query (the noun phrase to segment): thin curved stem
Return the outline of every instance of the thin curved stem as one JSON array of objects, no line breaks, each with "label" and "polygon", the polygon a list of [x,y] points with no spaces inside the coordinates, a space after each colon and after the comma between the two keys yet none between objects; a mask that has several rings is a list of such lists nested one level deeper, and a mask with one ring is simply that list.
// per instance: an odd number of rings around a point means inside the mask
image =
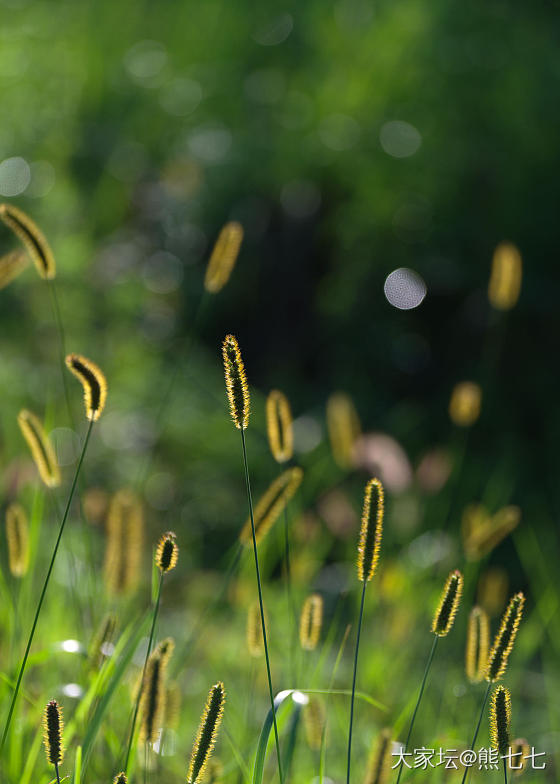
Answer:
[{"label": "thin curved stem", "polygon": [[33,623],[20,669],[17,680],[1,742],[0,743],[0,751],[3,749],[13,715],[14,710],[27,662],[41,610],[56,558],[63,533],[83,461],[85,456],[94,422],[91,419],[71,487],[69,495],[55,544],[48,569],[37,606]]},{"label": "thin curved stem", "polygon": [[416,717],[427,681],[427,677],[432,663],[439,638],[439,635],[434,635],[434,641],[429,655],[419,693],[415,708],[412,717],[409,727],[404,747],[402,751],[403,757],[400,764],[397,780],[397,784],[399,784],[403,768],[404,754],[408,747]]},{"label": "thin curved stem", "polygon": [[[491,687],[491,683],[489,681],[484,697],[482,704],[478,721],[471,744],[470,743],[469,749],[474,750],[474,748],[484,713],[484,711]],[[466,767],[462,779],[461,784],[465,784],[468,774],[470,768]]]},{"label": "thin curved stem", "polygon": [[364,607],[367,582],[365,579],[363,583],[358,624],[354,662],[353,674],[352,691],[350,713],[349,730],[347,752],[347,773],[346,780],[347,784],[350,782],[351,756],[352,737],[355,694],[359,648]]},{"label": "thin curved stem", "polygon": [[252,497],[249,474],[246,448],[244,430],[241,428],[241,436],[245,476],[250,516],[252,532],[252,536],[256,573],[263,638],[267,672],[270,699],[272,712],[279,776],[281,784],[283,784],[283,775],[278,732],[271,675],[265,619],[262,592],[254,519]]}]

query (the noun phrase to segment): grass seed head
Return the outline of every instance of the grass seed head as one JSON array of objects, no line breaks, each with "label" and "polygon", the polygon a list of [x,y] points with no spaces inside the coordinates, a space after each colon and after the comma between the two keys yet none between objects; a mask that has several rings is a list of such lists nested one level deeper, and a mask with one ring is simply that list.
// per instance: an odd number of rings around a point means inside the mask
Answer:
[{"label": "grass seed head", "polygon": [[53,253],[44,235],[32,219],[17,207],[9,204],[0,204],[0,218],[16,235],[24,245],[35,265],[40,277],[47,280],[54,279],[56,275],[56,267]]},{"label": "grass seed head", "polygon": [[506,311],[512,309],[517,303],[521,289],[522,275],[522,260],[520,252],[514,244],[507,242],[502,242],[496,248],[493,255],[490,279],[488,289],[488,298],[490,303],[496,310]]},{"label": "grass seed head", "polygon": [[140,742],[145,743],[154,743],[157,739],[164,722],[166,691],[166,672],[168,663],[174,649],[174,642],[170,637],[159,643],[149,657],[143,682],[141,688],[140,707]]},{"label": "grass seed head", "polygon": [[107,385],[105,377],[102,371],[95,363],[81,355],[73,353],[66,356],[65,361],[68,368],[78,379],[83,386],[84,396],[84,401],[87,419],[91,421],[97,421],[99,418],[105,406],[107,394]]},{"label": "grass seed head", "polygon": [[11,503],[6,510],[6,535],[8,547],[8,563],[11,574],[15,577],[21,578],[27,573],[29,562],[29,533],[27,516],[25,511],[21,505],[16,503]]},{"label": "grass seed head", "polygon": [[23,272],[29,263],[27,254],[20,249],[9,252],[0,257],[0,290],[6,287]]},{"label": "grass seed head", "polygon": [[[247,630],[246,628],[248,650],[251,657],[258,658],[264,654],[264,641],[260,605],[257,599],[249,607],[247,617]],[[265,613],[265,623],[267,623],[266,612]]]},{"label": "grass seed head", "polygon": [[290,405],[286,396],[280,390],[272,390],[267,397],[266,406],[266,415],[268,439],[271,452],[274,458],[279,464],[290,460],[293,455],[293,439],[292,416]]},{"label": "grass seed head", "polygon": [[453,389],[450,400],[449,407],[449,414],[450,418],[454,424],[460,427],[471,427],[478,419],[480,414],[482,397],[482,392],[481,388],[476,382],[464,381],[457,384]]},{"label": "grass seed head", "polygon": [[458,570],[454,570],[449,575],[446,581],[432,624],[432,632],[438,636],[442,637],[448,634],[453,624],[459,605],[462,593],[463,585],[463,576]]},{"label": "grass seed head", "polygon": [[18,423],[21,431],[28,445],[42,481],[48,488],[59,487],[61,480],[60,471],[54,449],[39,418],[30,411],[23,409],[18,413]]},{"label": "grass seed head", "polygon": [[510,744],[511,699],[510,693],[508,689],[501,685],[496,688],[491,697],[490,718],[490,730],[492,747],[497,750],[500,756],[507,755]]},{"label": "grass seed head", "polygon": [[355,445],[361,433],[361,427],[359,418],[351,398],[345,393],[339,392],[331,395],[327,402],[327,428],[333,457],[338,466],[345,471],[354,466],[354,453]]},{"label": "grass seed head", "polygon": [[223,226],[215,244],[207,268],[204,283],[205,289],[210,293],[217,293],[226,285],[234,268],[239,252],[243,238],[243,227],[237,221],[230,221]]},{"label": "grass seed head", "polygon": [[308,745],[312,750],[316,751],[320,750],[325,730],[326,715],[324,703],[318,696],[310,695],[308,703],[303,707],[303,715],[306,738]]},{"label": "grass seed head", "polygon": [[526,768],[531,749],[528,741],[524,738],[516,738],[511,744],[511,758],[509,761],[509,769],[514,771],[514,776],[519,776]]},{"label": "grass seed head", "polygon": [[104,658],[107,654],[108,646],[110,646],[116,630],[117,618],[115,613],[109,612],[103,618],[94,636],[90,647],[89,656],[90,664],[93,670],[98,670]]},{"label": "grass seed head", "polygon": [[364,496],[358,552],[358,579],[363,582],[371,580],[376,570],[379,558],[382,534],[384,513],[384,489],[380,480],[376,478],[371,478],[366,485]]},{"label": "grass seed head", "polygon": [[224,340],[222,346],[226,388],[232,420],[238,429],[245,430],[248,426],[250,411],[250,398],[248,384],[244,366],[237,340],[233,335],[227,335]]},{"label": "grass seed head", "polygon": [[162,574],[166,573],[174,568],[177,563],[179,549],[176,542],[176,537],[175,533],[170,531],[164,534],[159,541],[156,551],[155,561],[158,568]]},{"label": "grass seed head", "polygon": [[43,716],[43,737],[47,760],[48,764],[59,765],[62,763],[64,755],[63,740],[63,733],[64,727],[61,707],[56,700],[51,700],[46,705]]},{"label": "grass seed head", "polygon": [[205,769],[214,747],[221,722],[225,703],[225,692],[223,682],[218,682],[210,690],[193,748],[187,778],[187,784],[198,784],[204,775]]},{"label": "grass seed head", "polygon": [[505,612],[488,658],[488,662],[485,674],[485,677],[488,682],[494,682],[502,678],[507,667],[508,659],[512,649],[517,633],[522,615],[525,598],[523,593],[519,592],[512,597]]},{"label": "grass seed head", "polygon": [[[254,507],[254,521],[257,543],[260,543],[286,507],[300,485],[303,478],[303,470],[296,466],[285,471],[273,482]],[[252,545],[252,530],[250,516],[246,521],[240,533],[240,540],[243,545],[248,546]]]},{"label": "grass seed head", "polygon": [[364,782],[364,784],[388,784],[392,768],[392,735],[391,730],[386,728],[379,735],[376,743],[373,748]]},{"label": "grass seed head", "polygon": [[311,651],[316,648],[320,638],[323,619],[323,599],[321,595],[314,593],[307,597],[303,606],[300,618],[300,643],[303,650]]},{"label": "grass seed head", "polygon": [[466,654],[466,673],[468,678],[473,684],[483,680],[488,658],[489,641],[490,627],[488,615],[482,608],[474,606],[469,614],[467,635]]},{"label": "grass seed head", "polygon": [[126,772],[122,772],[115,776],[115,777],[113,781],[113,784],[128,784],[128,779],[125,773]]},{"label": "grass seed head", "polygon": [[132,593],[138,584],[142,552],[144,525],[144,518],[142,505],[137,495],[131,489],[122,489],[113,495],[110,501],[106,524],[106,543],[104,569],[104,574],[107,591],[110,595],[119,595]]}]

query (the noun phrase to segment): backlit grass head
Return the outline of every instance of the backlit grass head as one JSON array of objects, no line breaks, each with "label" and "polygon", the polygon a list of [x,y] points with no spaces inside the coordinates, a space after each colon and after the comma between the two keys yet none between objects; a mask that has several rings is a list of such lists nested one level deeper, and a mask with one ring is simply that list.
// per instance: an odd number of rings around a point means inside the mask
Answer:
[{"label": "backlit grass head", "polygon": [[350,469],[354,463],[354,451],[356,442],[360,435],[361,431],[360,421],[354,405],[350,397],[346,393],[339,392],[331,395],[327,402],[327,426],[330,444],[334,460],[341,469],[346,470]]},{"label": "backlit grass head", "polygon": [[53,253],[44,235],[33,220],[21,210],[10,204],[0,204],[0,219],[11,229],[24,245],[27,251],[32,259],[41,278],[46,279],[53,279],[56,274],[56,267]]},{"label": "backlit grass head", "polygon": [[18,415],[18,423],[21,431],[27,443],[40,476],[45,485],[50,488],[59,486],[61,481],[60,471],[54,449],[39,418],[29,410],[23,409]]},{"label": "backlit grass head", "polygon": [[509,690],[501,685],[496,688],[491,697],[490,718],[490,730],[492,747],[497,750],[500,756],[507,755],[510,747],[511,698]]},{"label": "backlit grass head", "polygon": [[454,570],[449,575],[447,579],[436,610],[432,624],[432,632],[438,636],[442,637],[448,634],[453,624],[459,605],[462,593],[463,585],[463,576],[458,570]]},{"label": "backlit grass head", "polygon": [[125,773],[126,772],[122,772],[115,776],[115,777],[113,781],[113,784],[128,784],[128,779]]},{"label": "backlit grass head", "polygon": [[489,639],[490,627],[488,615],[482,608],[474,606],[469,614],[467,635],[466,654],[466,673],[469,680],[473,683],[479,682],[483,680],[488,658]]},{"label": "backlit grass head", "polygon": [[311,651],[316,648],[320,638],[323,619],[323,599],[321,595],[314,593],[307,597],[303,606],[300,618],[300,642],[302,649]]},{"label": "backlit grass head", "polygon": [[73,353],[66,356],[65,362],[68,368],[78,379],[83,386],[86,415],[87,419],[91,421],[98,421],[106,402],[107,390],[107,385],[105,377],[101,370],[95,363],[81,355]]},{"label": "backlit grass head", "polygon": [[52,700],[46,704],[43,716],[43,737],[47,760],[48,764],[59,765],[62,763],[64,755],[63,740],[63,733],[64,727],[61,707],[56,700]]},{"label": "backlit grass head", "polygon": [[470,560],[478,560],[490,552],[519,525],[521,518],[521,511],[519,507],[512,505],[501,508],[494,516],[490,516],[486,510],[479,505],[469,505],[464,511],[462,523],[463,544],[466,556]]},{"label": "backlit grass head", "polygon": [[225,701],[225,692],[223,682],[218,682],[210,690],[193,748],[187,778],[187,784],[198,784],[204,775],[206,766],[214,748],[223,713]]},{"label": "backlit grass head", "polygon": [[384,512],[384,490],[381,481],[375,477],[367,482],[364,495],[359,544],[358,549],[358,579],[363,582],[371,580],[376,570],[379,558],[382,535]]},{"label": "backlit grass head", "polygon": [[26,512],[20,504],[13,503],[8,506],[6,513],[6,535],[8,547],[8,563],[11,574],[15,577],[21,578],[27,573],[29,562],[29,537],[28,522]]},{"label": "backlit grass head", "polygon": [[520,252],[514,244],[507,242],[502,242],[496,248],[493,255],[491,273],[488,289],[488,296],[490,303],[495,309],[505,311],[509,310],[515,306],[518,300],[521,288],[522,274],[522,260]]},{"label": "backlit grass head", "polygon": [[511,759],[509,762],[509,766],[510,770],[514,771],[514,775],[518,776],[527,768],[528,760],[530,757],[530,752],[531,750],[528,741],[524,738],[518,738],[511,742]]},{"label": "backlit grass head", "polygon": [[324,703],[318,696],[310,695],[308,703],[304,705],[303,714],[304,724],[307,743],[312,750],[316,751],[320,750],[326,723],[326,715]]},{"label": "backlit grass head", "polygon": [[154,743],[157,739],[164,722],[166,693],[166,672],[168,663],[174,648],[174,642],[170,637],[160,643],[149,657],[141,689],[140,708],[140,741]]},{"label": "backlit grass head", "polygon": [[482,391],[480,386],[473,382],[465,381],[457,384],[453,389],[449,405],[449,416],[454,424],[461,427],[468,427],[473,425],[478,419],[480,414],[482,397]]},{"label": "backlit grass head", "polygon": [[[284,510],[300,485],[303,478],[303,470],[299,467],[293,467],[285,471],[273,482],[254,507],[254,521],[257,544],[262,540]],[[240,540],[243,545],[250,546],[252,542],[252,530],[250,516],[246,521],[240,533]]]},{"label": "backlit grass head", "polygon": [[248,384],[244,366],[237,340],[233,335],[227,335],[223,341],[222,348],[224,366],[226,389],[232,420],[238,429],[245,430],[248,426],[250,411],[250,398]]},{"label": "backlit grass head", "polygon": [[[260,605],[258,601],[254,601],[249,607],[247,617],[247,627],[246,632],[248,650],[251,657],[258,658],[264,654],[264,641]],[[265,624],[267,622],[265,612]]]},{"label": "backlit grass head", "polygon": [[143,507],[138,497],[131,489],[121,489],[111,497],[106,524],[106,543],[104,569],[105,582],[108,593],[114,595],[130,593],[135,589],[138,583],[142,552],[144,524]]},{"label": "backlit grass head", "polygon": [[104,658],[110,654],[113,637],[116,629],[117,619],[115,613],[109,612],[103,618],[93,638],[89,651],[89,660],[93,670],[98,670]]},{"label": "backlit grass head", "polygon": [[211,293],[217,293],[226,285],[234,268],[240,249],[243,236],[243,227],[237,221],[230,221],[224,225],[214,246],[206,271],[204,283],[205,289]]},{"label": "backlit grass head", "polygon": [[176,536],[174,532],[167,532],[161,537],[156,550],[155,561],[158,568],[163,575],[171,570],[176,566],[178,558],[178,547],[176,541]]},{"label": "backlit grass head", "polygon": [[0,257],[0,290],[6,287],[23,272],[29,263],[27,254],[21,248],[10,252]]},{"label": "backlit grass head", "polygon": [[507,667],[508,660],[517,634],[522,615],[525,598],[523,593],[519,592],[512,597],[505,612],[488,658],[488,662],[485,674],[486,681],[494,682],[500,679],[504,674]]},{"label": "backlit grass head", "polygon": [[266,406],[266,415],[268,439],[271,452],[274,458],[279,464],[290,460],[293,455],[293,439],[292,416],[290,405],[286,396],[280,390],[272,390],[267,397]]},{"label": "backlit grass head", "polygon": [[364,782],[364,784],[388,784],[391,775],[392,767],[392,735],[391,730],[387,728],[381,731],[373,748]]}]

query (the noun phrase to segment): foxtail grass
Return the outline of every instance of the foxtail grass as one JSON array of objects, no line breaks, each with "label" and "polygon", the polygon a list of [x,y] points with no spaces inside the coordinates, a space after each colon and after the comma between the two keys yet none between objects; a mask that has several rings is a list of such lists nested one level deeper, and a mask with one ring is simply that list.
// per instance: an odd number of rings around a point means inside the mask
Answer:
[{"label": "foxtail grass", "polygon": [[104,579],[107,592],[112,596],[132,593],[138,584],[144,534],[144,516],[142,504],[138,496],[131,489],[123,488],[115,493],[110,501],[106,524],[106,540],[104,566]]},{"label": "foxtail grass", "polygon": [[508,689],[500,685],[496,689],[493,693],[491,698],[490,719],[490,734],[492,747],[497,751],[503,762],[504,778],[505,784],[507,784],[507,764],[506,760],[510,747],[511,698],[510,693]]},{"label": "foxtail grass", "polygon": [[173,641],[169,638],[158,645],[149,657],[141,687],[140,702],[140,731],[139,738],[141,743],[154,743],[163,727],[165,711],[166,691],[166,672],[168,662],[174,647]]},{"label": "foxtail grass", "polygon": [[278,390],[272,390],[269,394],[266,401],[266,413],[267,433],[270,450],[276,462],[281,463],[289,461],[293,455],[293,422],[290,404],[285,394]]},{"label": "foxtail grass", "polygon": [[365,487],[358,552],[357,566],[358,578],[362,583],[362,588],[355,649],[347,751],[347,765],[346,784],[350,783],[352,736],[359,648],[367,583],[372,579],[378,564],[382,536],[384,512],[384,490],[381,481],[376,478],[371,478],[367,483]]},{"label": "foxtail grass", "polygon": [[11,574],[15,577],[20,578],[24,577],[28,571],[29,563],[29,527],[26,513],[23,507],[17,503],[11,503],[6,510],[6,536],[8,547],[8,563]]},{"label": "foxtail grass", "polygon": [[496,248],[493,255],[491,273],[488,288],[488,299],[493,308],[502,311],[511,310],[516,304],[520,294],[522,278],[522,259],[518,248],[510,242],[502,242]]},{"label": "foxtail grass", "polygon": [[59,487],[61,480],[61,476],[55,452],[51,442],[39,418],[29,410],[23,409],[18,413],[18,424],[27,443],[41,479],[48,488]]},{"label": "foxtail grass", "polygon": [[205,274],[204,284],[205,290],[212,294],[218,293],[228,282],[236,262],[243,238],[243,227],[238,221],[230,221],[223,226],[212,251]]},{"label": "foxtail grass", "polygon": [[388,784],[391,770],[392,752],[392,734],[390,729],[383,729],[379,735],[373,749],[370,759],[366,775],[364,779],[364,784]]},{"label": "foxtail grass", "polygon": [[352,399],[346,393],[338,392],[331,395],[328,400],[326,410],[328,435],[333,457],[337,465],[343,470],[348,470],[354,466],[354,452],[356,443],[361,434],[361,424]]},{"label": "foxtail grass", "polygon": [[202,780],[216,741],[223,715],[225,700],[224,683],[218,682],[210,690],[194,744],[187,776],[187,784],[198,784]]},{"label": "foxtail grass", "polygon": [[482,396],[482,389],[477,383],[469,381],[464,381],[459,383],[453,388],[449,404],[449,416],[453,423],[459,427],[468,428],[475,424],[480,415]]},{"label": "foxtail grass", "polygon": [[29,262],[26,253],[21,249],[8,252],[0,257],[0,290],[6,287],[24,271]]},{"label": "foxtail grass", "polygon": [[312,651],[317,647],[321,633],[323,618],[323,599],[321,595],[315,593],[307,597],[303,606],[300,618],[300,644],[303,650]]},{"label": "foxtail grass", "polygon": [[43,715],[43,737],[46,755],[48,764],[53,765],[55,769],[57,784],[60,784],[59,767],[63,762],[64,754],[63,736],[64,726],[61,707],[56,700],[51,700],[46,706]]},{"label": "foxtail grass", "polygon": [[489,641],[489,634],[490,628],[488,614],[481,608],[475,605],[470,612],[468,621],[465,666],[467,677],[471,683],[477,683],[483,680],[488,657]]}]

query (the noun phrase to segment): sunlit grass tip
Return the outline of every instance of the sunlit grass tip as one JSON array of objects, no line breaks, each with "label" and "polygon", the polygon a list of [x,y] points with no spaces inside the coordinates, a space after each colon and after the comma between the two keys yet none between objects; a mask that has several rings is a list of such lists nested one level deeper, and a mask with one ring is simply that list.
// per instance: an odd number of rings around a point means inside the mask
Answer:
[{"label": "sunlit grass tip", "polygon": [[465,663],[467,677],[473,684],[483,680],[488,657],[490,626],[488,615],[481,607],[476,606],[471,609],[468,621]]},{"label": "sunlit grass tip", "polygon": [[210,293],[217,293],[225,286],[230,277],[239,253],[243,237],[243,227],[238,221],[230,221],[223,226],[217,239],[211,254],[206,271],[204,283],[205,289]]},{"label": "sunlit grass tip", "polygon": [[[264,653],[264,642],[260,606],[258,600],[254,600],[248,608],[246,633],[248,650],[251,657],[256,658],[261,657]],[[268,623],[265,611],[265,624]]]},{"label": "sunlit grass tip", "polygon": [[356,409],[352,400],[346,393],[339,392],[331,394],[327,402],[327,427],[332,454],[335,461],[341,469],[348,470],[354,466],[354,452],[356,443],[361,434],[361,424]]},{"label": "sunlit grass tip", "polygon": [[323,619],[323,599],[320,594],[314,593],[307,597],[303,606],[300,618],[300,643],[303,650],[311,651],[316,648],[320,638]]},{"label": "sunlit grass tip", "polygon": [[449,574],[442,592],[439,603],[434,616],[432,624],[432,632],[440,637],[446,636],[449,632],[453,624],[459,605],[463,588],[463,576],[458,570],[454,570]]},{"label": "sunlit grass tip", "polygon": [[233,335],[226,335],[222,345],[226,389],[232,420],[238,429],[245,430],[248,426],[250,411],[250,395],[243,361],[237,340]]},{"label": "sunlit grass tip", "polygon": [[27,515],[23,507],[17,503],[11,503],[6,510],[6,535],[8,547],[8,563],[11,574],[15,577],[20,578],[24,576],[27,572],[29,564],[29,532]]},{"label": "sunlit grass tip", "polygon": [[155,557],[155,564],[163,575],[173,569],[177,564],[179,548],[176,542],[176,534],[170,530],[161,537],[157,546]]},{"label": "sunlit grass tip", "polygon": [[364,495],[357,563],[359,580],[363,582],[371,580],[376,570],[380,553],[384,514],[384,489],[380,479],[372,478],[367,482]]},{"label": "sunlit grass tip", "polygon": [[504,674],[507,667],[508,660],[517,634],[522,615],[525,598],[521,591],[512,597],[505,612],[488,658],[488,663],[486,668],[485,677],[488,682],[494,682],[500,679]]},{"label": "sunlit grass tip", "polygon": [[386,728],[381,731],[373,748],[364,780],[364,784],[387,784],[391,775],[392,765],[392,734],[390,729]]},{"label": "sunlit grass tip", "polygon": [[137,495],[131,489],[123,488],[115,493],[110,501],[106,524],[106,542],[104,568],[105,583],[108,593],[114,595],[131,593],[138,585],[144,535],[144,518],[142,505]]},{"label": "sunlit grass tip", "polygon": [[272,390],[267,397],[266,406],[266,412],[267,432],[270,450],[275,460],[280,463],[290,460],[293,455],[293,424],[291,408],[287,397],[280,390]]},{"label": "sunlit grass tip", "polygon": [[64,726],[61,707],[56,700],[50,700],[46,706],[43,715],[43,737],[47,760],[48,764],[59,765],[62,763],[64,755],[63,736]]},{"label": "sunlit grass tip", "polygon": [[47,487],[51,488],[59,486],[61,481],[61,475],[56,455],[51,442],[39,418],[29,410],[23,409],[18,413],[18,423],[21,431],[27,443],[41,479]]},{"label": "sunlit grass tip", "polygon": [[83,386],[86,415],[87,419],[91,421],[97,421],[99,418],[105,406],[107,394],[107,385],[105,377],[102,371],[95,363],[81,355],[73,353],[66,356],[65,362],[68,368],[78,379]]},{"label": "sunlit grass tip", "polygon": [[491,273],[488,288],[488,298],[490,303],[495,309],[505,311],[512,309],[516,304],[520,294],[522,278],[522,259],[519,250],[512,242],[502,242],[496,248],[493,255]]},{"label": "sunlit grass tip", "polygon": [[[274,480],[255,506],[254,511],[254,522],[257,544],[260,543],[279,517],[301,484],[303,477],[303,471],[300,467],[296,466],[286,470]],[[250,516],[246,521],[240,533],[240,540],[243,545],[250,546],[252,542],[252,530]]]},{"label": "sunlit grass tip", "polygon": [[9,204],[0,204],[0,218],[16,235],[24,245],[34,263],[41,278],[49,280],[56,277],[56,267],[53,253],[44,235],[32,219],[21,210],[13,205]]},{"label": "sunlit grass tip", "polygon": [[19,249],[8,252],[0,257],[0,290],[5,288],[15,279],[19,276],[28,265],[29,262],[27,254],[22,249]]},{"label": "sunlit grass tip", "polygon": [[223,713],[225,701],[225,692],[223,682],[218,682],[210,690],[194,744],[187,776],[187,784],[198,784],[204,775],[205,769],[215,744]]},{"label": "sunlit grass tip", "polygon": [[500,684],[494,691],[491,696],[490,717],[490,731],[492,747],[497,750],[500,756],[507,755],[510,747],[511,698],[509,690]]}]

